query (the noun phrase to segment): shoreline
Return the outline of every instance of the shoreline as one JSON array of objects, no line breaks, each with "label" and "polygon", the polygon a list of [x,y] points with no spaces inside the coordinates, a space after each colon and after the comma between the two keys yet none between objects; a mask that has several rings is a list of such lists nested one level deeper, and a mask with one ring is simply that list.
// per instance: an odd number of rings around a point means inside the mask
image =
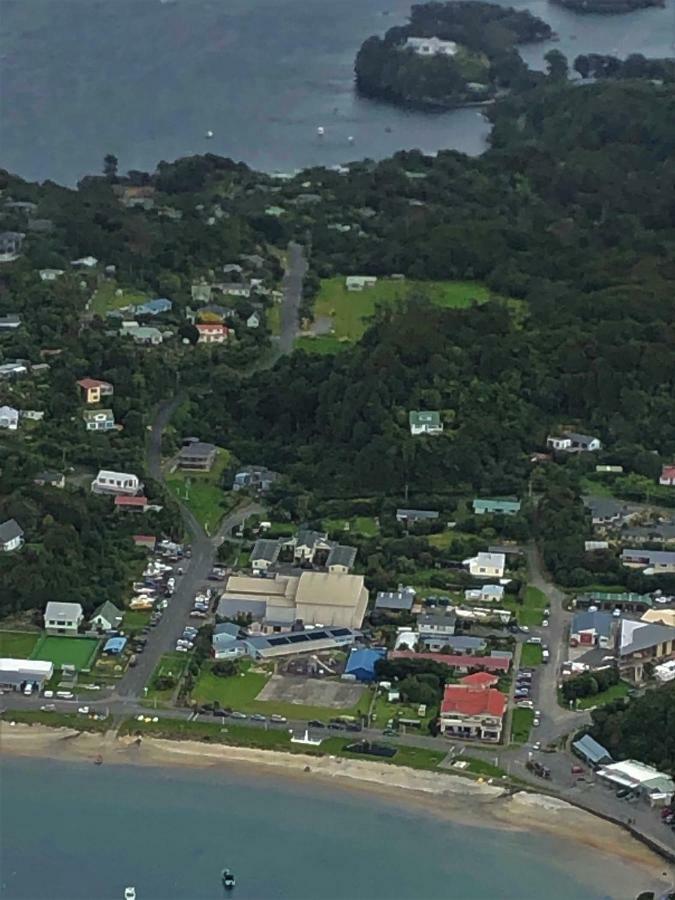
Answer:
[{"label": "shoreline", "polygon": [[319,757],[227,745],[206,744],[196,741],[177,741],[147,737],[138,746],[131,737],[118,738],[110,734],[79,732],[71,729],[0,722],[0,756],[49,758],[55,761],[93,763],[100,754],[104,765],[130,765],[160,768],[176,767],[233,773],[248,771],[249,775],[282,776],[285,782],[301,781],[304,787],[315,785],[360,793],[367,792],[397,806],[459,825],[512,832],[542,834],[563,842],[569,847],[601,854],[609,864],[622,870],[621,877],[612,875],[611,882],[616,890],[626,889],[629,882],[662,893],[675,882],[675,867],[619,826],[556,797],[524,791],[513,791],[500,785],[477,782],[449,773],[436,773],[380,763],[327,756]]}]

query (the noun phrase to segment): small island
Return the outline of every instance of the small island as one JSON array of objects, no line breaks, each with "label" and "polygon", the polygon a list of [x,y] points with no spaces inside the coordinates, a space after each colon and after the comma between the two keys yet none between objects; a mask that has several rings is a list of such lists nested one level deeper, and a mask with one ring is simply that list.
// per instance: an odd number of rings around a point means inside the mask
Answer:
[{"label": "small island", "polygon": [[665,6],[665,0],[553,0],[558,4],[573,11],[582,13],[603,14],[613,14],[629,12],[650,7],[661,7]]},{"label": "small island", "polygon": [[409,24],[388,29],[383,39],[373,35],[363,43],[356,57],[355,68],[357,88],[362,95],[417,108],[442,109],[489,102],[502,91],[524,85],[531,75],[516,49],[516,45],[547,40],[553,36],[548,24],[528,12],[485,2],[459,2],[435,2],[412,6]]}]

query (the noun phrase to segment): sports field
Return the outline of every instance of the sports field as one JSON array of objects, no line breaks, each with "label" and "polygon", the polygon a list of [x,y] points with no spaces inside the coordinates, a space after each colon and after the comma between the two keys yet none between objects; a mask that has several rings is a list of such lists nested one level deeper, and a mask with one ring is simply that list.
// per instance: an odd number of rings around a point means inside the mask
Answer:
[{"label": "sports field", "polygon": [[31,659],[51,661],[55,668],[60,668],[64,665],[74,665],[77,671],[91,667],[99,642],[96,638],[88,638],[66,637],[54,635],[44,635],[31,655]]}]

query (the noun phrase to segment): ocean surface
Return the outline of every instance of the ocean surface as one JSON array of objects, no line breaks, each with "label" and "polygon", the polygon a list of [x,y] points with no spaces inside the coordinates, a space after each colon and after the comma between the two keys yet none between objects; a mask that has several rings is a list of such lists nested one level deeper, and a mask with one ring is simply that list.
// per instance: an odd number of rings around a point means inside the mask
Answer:
[{"label": "ocean surface", "polygon": [[223,896],[219,873],[228,865],[238,877],[234,900],[397,900],[402,897],[411,900],[602,900],[603,895],[576,880],[572,873],[584,868],[584,852],[533,836],[462,826],[358,792],[262,776],[147,768],[5,758],[0,761],[0,898],[11,900],[121,900],[126,885],[135,885],[138,900],[214,900]]},{"label": "ocean surface", "polygon": [[[384,158],[399,149],[416,147],[428,153],[450,147],[475,155],[483,150],[490,126],[474,108],[436,114],[406,111],[355,96],[352,63],[363,39],[405,21],[412,0],[127,0],[0,0],[0,165],[29,178],[74,184],[84,173],[99,172],[106,152],[119,156],[121,172],[132,168],[153,169],[159,160],[208,151],[228,156],[265,171],[286,171],[317,164],[330,165],[357,158]],[[561,41],[522,48],[523,56],[531,66],[541,67],[544,52],[556,46],[572,59],[579,53],[591,51],[652,56],[673,55],[675,40],[675,0],[665,0],[667,5],[618,16],[582,16],[544,0],[500,0],[506,4],[526,8],[550,23]],[[325,136],[317,137],[317,126],[325,127]],[[205,138],[207,130],[215,132],[212,141]]]}]

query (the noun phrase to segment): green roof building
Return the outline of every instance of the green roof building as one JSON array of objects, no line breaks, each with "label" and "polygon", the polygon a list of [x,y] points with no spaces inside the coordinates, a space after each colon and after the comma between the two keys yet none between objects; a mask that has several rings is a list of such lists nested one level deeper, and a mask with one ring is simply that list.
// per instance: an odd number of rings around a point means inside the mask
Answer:
[{"label": "green roof building", "polygon": [[412,435],[429,434],[439,434],[443,432],[443,424],[440,418],[440,413],[437,411],[409,411],[409,422],[410,432]]},{"label": "green roof building", "polygon": [[515,515],[519,513],[522,504],[518,500],[500,499],[479,499],[477,498],[473,500],[473,509],[474,513],[479,515],[488,514]]}]

